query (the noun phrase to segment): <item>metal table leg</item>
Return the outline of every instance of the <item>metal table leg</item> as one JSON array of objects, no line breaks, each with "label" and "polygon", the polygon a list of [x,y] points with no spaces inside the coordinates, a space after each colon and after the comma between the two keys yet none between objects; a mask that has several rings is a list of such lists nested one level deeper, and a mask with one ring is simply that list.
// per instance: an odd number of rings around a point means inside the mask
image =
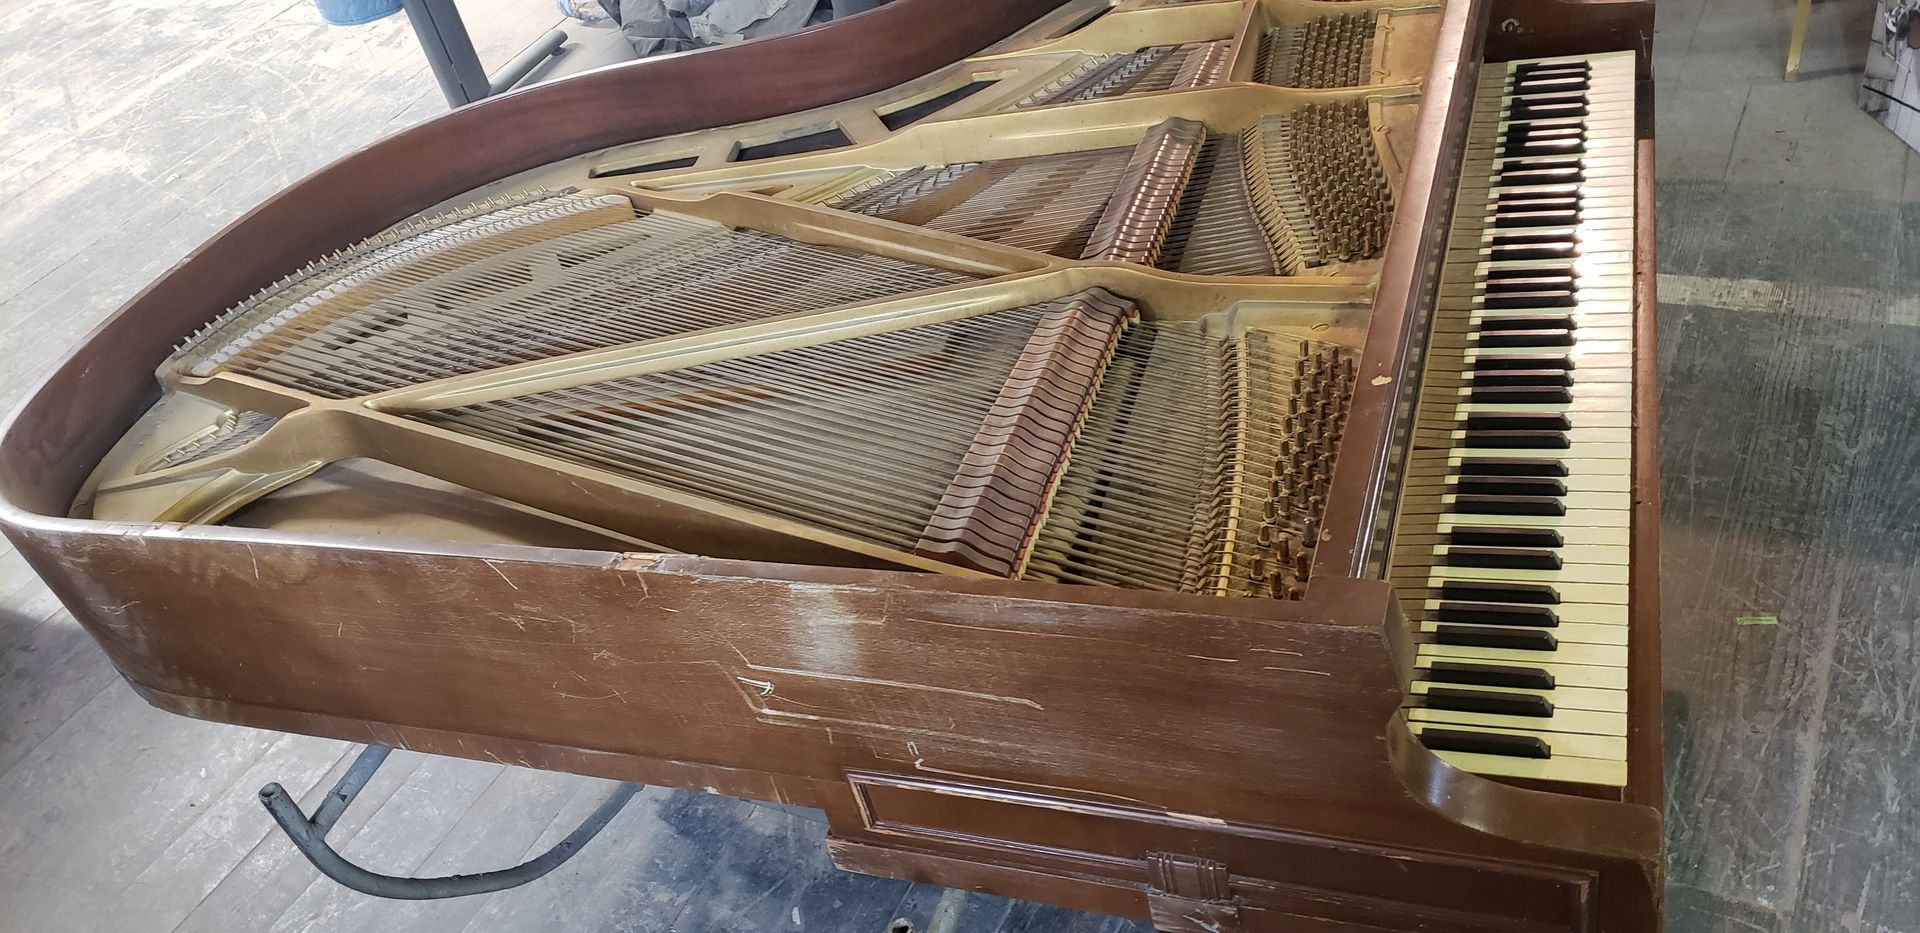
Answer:
[{"label": "metal table leg", "polygon": [[324,840],[326,835],[391,752],[389,748],[368,745],[310,818],[277,782],[268,784],[259,791],[263,804],[300,852],[324,874],[337,883],[363,893],[384,898],[418,900],[452,898],[492,892],[522,885],[541,877],[563,864],[591,839],[625,806],[642,785],[624,783],[572,833],[540,856],[510,868],[474,874],[424,878],[395,876],[372,872],[346,859]]},{"label": "metal table leg", "polygon": [[569,37],[562,29],[551,30],[509,62],[499,73],[490,78],[481,63],[454,0],[402,0],[402,5],[450,107],[459,107],[509,89],[545,60],[559,51]]}]

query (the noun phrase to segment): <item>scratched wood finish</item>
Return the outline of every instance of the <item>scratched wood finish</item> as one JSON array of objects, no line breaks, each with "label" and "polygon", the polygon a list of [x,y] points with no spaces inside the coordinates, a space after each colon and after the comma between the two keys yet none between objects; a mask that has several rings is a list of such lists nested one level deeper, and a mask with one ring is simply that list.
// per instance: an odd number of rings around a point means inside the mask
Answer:
[{"label": "scratched wood finish", "polygon": [[[1505,787],[1429,763],[1417,786],[1445,786],[1456,818],[1441,816],[1397,779],[1377,736],[1398,703],[1397,681],[1375,627],[1326,624],[1335,612],[1393,614],[1386,585],[1366,582],[1298,605],[1001,583],[928,582],[899,574],[499,547],[460,552],[359,551],[208,529],[191,539],[123,538],[137,553],[90,541],[40,571],[67,601],[102,606],[93,631],[132,683],[161,708],[225,721],[823,807],[838,838],[875,846],[910,835],[913,848],[954,850],[1042,874],[1064,870],[1052,847],[1020,836],[1062,796],[1105,808],[1060,829],[1056,841],[1075,843],[1109,911],[1143,914],[1132,851],[1198,851],[1249,872],[1242,896],[1258,901],[1262,866],[1286,866],[1285,881],[1266,906],[1277,924],[1294,913],[1302,889],[1335,899],[1334,916],[1387,916],[1465,931],[1525,922],[1575,929],[1589,896],[1613,925],[1649,921],[1658,823],[1640,808]],[[945,823],[922,810],[944,799],[933,791],[872,804],[847,774],[910,774],[986,790],[970,820]],[[191,608],[225,625],[155,626]],[[1355,883],[1399,865],[1393,891]],[[184,691],[211,681],[236,701]],[[948,837],[962,824],[981,838],[956,845]],[[1413,859],[1424,848],[1454,854]]]},{"label": "scratched wood finish", "polygon": [[[1202,898],[1207,916],[1253,929],[1648,930],[1658,923],[1659,823],[1651,808],[1526,790],[1460,774],[1425,753],[1393,719],[1400,684],[1382,633],[1401,624],[1384,583],[1327,579],[1306,602],[1269,604],[1003,583],[931,582],[905,575],[510,548],[393,547],[223,528],[153,529],[55,518],[91,458],[129,422],[148,390],[119,374],[149,369],[198,308],[228,303],[274,271],[486,179],[611,142],[839,100],[897,82],[980,46],[1048,5],[1005,0],[933,38],[888,11],[786,40],[623,68],[465,110],[378,145],[284,192],[190,257],[95,333],[9,426],[0,450],[7,533],[133,684],[156,705],[192,716],[822,807],[845,864],[915,880],[942,880],[1141,917]],[[1155,891],[1149,856],[1219,862],[1230,907],[1195,891]],[[835,61],[777,95],[744,95],[718,78],[789,72],[809,57]],[[709,80],[724,90],[669,104],[632,104],[638,88]],[[1478,46],[1479,6],[1466,2],[1450,49],[1439,67],[1458,67]],[[327,894],[308,893],[280,908],[296,919],[328,914]],[[487,120],[531,128],[480,147],[471,143]],[[456,795],[483,791],[448,765]]]}]

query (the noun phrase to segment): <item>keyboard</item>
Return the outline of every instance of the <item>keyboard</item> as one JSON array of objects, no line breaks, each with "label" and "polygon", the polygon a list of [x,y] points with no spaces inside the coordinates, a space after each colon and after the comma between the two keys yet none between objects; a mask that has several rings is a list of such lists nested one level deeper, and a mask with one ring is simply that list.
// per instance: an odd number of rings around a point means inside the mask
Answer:
[{"label": "keyboard", "polygon": [[1503,777],[1619,787],[1627,781],[1628,595],[1633,364],[1634,58],[1625,53],[1488,64],[1478,88],[1428,350],[1391,572],[1418,645],[1404,713],[1421,742],[1464,771]]}]

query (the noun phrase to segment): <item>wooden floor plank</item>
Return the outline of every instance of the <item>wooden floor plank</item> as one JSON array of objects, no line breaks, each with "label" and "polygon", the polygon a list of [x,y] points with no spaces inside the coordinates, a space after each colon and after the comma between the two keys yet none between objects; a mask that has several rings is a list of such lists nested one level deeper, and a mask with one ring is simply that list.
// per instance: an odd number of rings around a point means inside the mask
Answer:
[{"label": "wooden floor plank", "polygon": [[[280,736],[195,721],[159,712],[138,701],[124,685],[115,683],[96,695],[0,780],[0,799],[19,807],[18,816],[0,820],[0,863],[25,867],[31,882],[109,890],[126,884],[150,866],[158,853],[198,822],[209,802],[221,796]],[[64,914],[100,912],[96,898],[55,911]]]},{"label": "wooden floor plank", "polygon": [[11,609],[0,609],[0,683],[6,686],[0,693],[0,783],[30,760],[78,712],[105,691],[120,684],[118,676],[92,639],[43,587],[38,589],[27,614],[17,614]]},{"label": "wooden floor plank", "polygon": [[110,891],[98,930],[170,930],[187,917],[255,847],[279,832],[260,806],[258,791],[269,782],[279,783],[311,813],[335,774],[356,748],[348,743],[297,735],[280,735],[247,771],[235,779],[223,794],[203,805],[205,814],[153,855],[152,862],[125,884]]}]

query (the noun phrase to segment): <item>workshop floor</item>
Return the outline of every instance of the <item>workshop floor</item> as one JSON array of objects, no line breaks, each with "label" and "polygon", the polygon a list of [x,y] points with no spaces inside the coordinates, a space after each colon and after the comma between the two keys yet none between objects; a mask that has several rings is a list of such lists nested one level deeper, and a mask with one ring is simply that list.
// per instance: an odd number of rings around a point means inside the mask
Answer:
[{"label": "workshop floor", "polygon": [[[1839,0],[1817,5],[1801,82],[1781,82],[1791,0],[1662,0],[1658,42],[1667,696],[1671,931],[1920,933],[1920,638],[1920,423],[1910,408],[1920,391],[1920,160],[1853,106],[1871,3]],[[255,789],[276,780],[310,803],[352,760],[347,744],[194,722],[147,708],[12,552],[0,543],[0,930],[437,930],[580,929],[880,932],[897,916],[925,925],[940,889],[835,872],[820,845],[825,828],[813,815],[698,794],[648,790],[576,861],[536,885],[498,895],[431,904],[373,901],[318,880],[259,810]],[[241,211],[323,163],[443,108],[404,20],[328,30],[305,0],[146,0],[83,5],[61,0],[0,0],[0,411],[105,313]],[[384,870],[431,874],[499,867],[546,846],[606,793],[603,781],[398,753],[335,833],[350,854]],[[966,932],[1144,930],[1142,926],[974,894],[960,928]],[[462,4],[486,59],[497,64],[552,21],[547,0],[470,0]],[[1774,625],[1737,625],[1739,616],[1775,616]]]}]

